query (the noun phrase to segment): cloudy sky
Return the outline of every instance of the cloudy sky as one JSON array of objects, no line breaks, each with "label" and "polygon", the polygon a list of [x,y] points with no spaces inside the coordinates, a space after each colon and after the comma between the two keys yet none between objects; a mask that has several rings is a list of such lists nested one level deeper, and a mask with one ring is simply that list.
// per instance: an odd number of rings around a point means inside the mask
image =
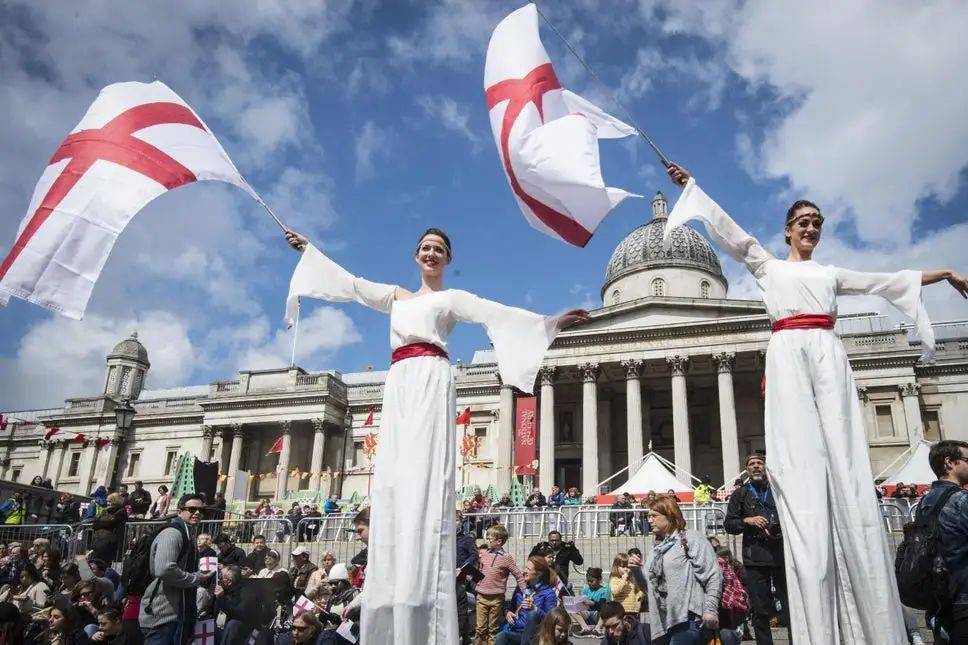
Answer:
[{"label": "cloudy sky", "polygon": [[[596,307],[605,266],[617,242],[648,215],[648,201],[629,200],[611,214],[585,249],[572,248],[529,229],[518,212],[498,162],[481,87],[485,46],[495,24],[520,3],[449,0],[438,2],[126,2],[40,3],[9,0],[0,6],[0,204],[0,244],[6,254],[46,161],[105,84],[162,79],[192,105],[212,127],[244,175],[288,224],[304,232],[351,271],[381,281],[417,286],[413,244],[428,225],[448,229],[456,256],[448,284],[511,304],[551,313],[568,306]],[[968,79],[960,68],[968,56],[968,11],[959,0],[798,2],[565,0],[541,6],[671,157],[683,162],[740,223],[780,253],[783,212],[791,200],[805,195],[821,205],[828,219],[820,260],[863,269],[950,267],[968,271],[968,191],[965,180],[968,161]],[[237,370],[287,365],[291,343],[281,319],[289,275],[297,260],[264,212],[236,188],[204,182],[183,187],[156,200],[135,218],[119,239],[80,323],[15,300],[0,315],[0,410],[56,406],[67,396],[97,393],[103,383],[105,353],[135,328],[150,353],[149,388],[230,379]],[[388,362],[387,321],[363,308],[306,304],[296,362],[309,370],[383,368]],[[601,153],[607,182],[635,192],[677,194],[641,141],[605,142]],[[605,94],[544,25],[542,36],[564,85],[610,108]],[[935,320],[968,318],[968,305],[940,285],[925,292]],[[466,360],[487,341],[481,330],[469,326],[454,333],[451,356]],[[755,296],[749,280],[733,262],[723,259],[733,296]],[[871,301],[845,299],[841,311],[887,307]]]}]

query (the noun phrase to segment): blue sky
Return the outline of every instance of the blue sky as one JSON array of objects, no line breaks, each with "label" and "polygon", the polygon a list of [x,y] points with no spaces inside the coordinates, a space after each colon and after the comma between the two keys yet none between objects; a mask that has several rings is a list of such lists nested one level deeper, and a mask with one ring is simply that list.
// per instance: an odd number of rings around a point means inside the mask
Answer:
[{"label": "blue sky", "polygon": [[[520,2],[440,2],[160,3],[88,2],[83,4],[7,2],[0,9],[0,112],[9,116],[0,134],[0,242],[7,249],[48,158],[103,86],[116,81],[162,79],[189,102],[215,131],[241,171],[286,222],[306,233],[353,273],[413,288],[419,279],[411,257],[416,237],[430,225],[448,230],[457,255],[447,285],[538,311],[597,305],[604,269],[617,242],[648,216],[648,200],[628,200],[611,214],[585,249],[572,248],[529,229],[510,195],[491,135],[482,88],[483,59],[489,33]],[[821,204],[828,222],[820,260],[868,270],[965,266],[968,144],[968,82],[955,63],[968,59],[968,13],[959,2],[882,2],[847,0],[818,12],[810,2],[607,2],[542,3],[544,9],[671,158],[680,160],[736,219],[778,252],[785,205],[803,195]],[[0,409],[54,406],[70,395],[97,394],[102,384],[105,355],[113,344],[137,328],[150,353],[149,387],[207,383],[245,369],[287,364],[290,345],[281,321],[289,275],[297,260],[261,208],[232,187],[203,182],[164,195],[139,214],[121,236],[80,324],[15,300],[0,315]],[[308,370],[385,368],[388,356],[387,320],[357,306],[305,305],[297,362]],[[660,188],[674,201],[676,194],[643,141],[601,142],[606,182],[649,197]],[[541,35],[564,85],[611,110],[608,98],[544,25]],[[934,319],[968,318],[968,306],[948,288],[926,291]],[[452,355],[467,361],[487,340],[480,328],[466,327],[452,337]],[[723,258],[733,296],[756,297],[750,281],[734,263]],[[877,301],[844,300],[841,311],[884,309]]]}]

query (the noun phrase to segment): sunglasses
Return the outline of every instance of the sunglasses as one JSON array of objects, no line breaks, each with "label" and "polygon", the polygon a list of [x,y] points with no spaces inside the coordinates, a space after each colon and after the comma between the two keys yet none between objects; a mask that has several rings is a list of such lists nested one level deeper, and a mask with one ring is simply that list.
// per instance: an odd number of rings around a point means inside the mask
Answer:
[{"label": "sunglasses", "polygon": [[182,508],[179,510],[194,514],[196,513],[204,515],[206,511],[205,507],[197,506],[187,506]]}]

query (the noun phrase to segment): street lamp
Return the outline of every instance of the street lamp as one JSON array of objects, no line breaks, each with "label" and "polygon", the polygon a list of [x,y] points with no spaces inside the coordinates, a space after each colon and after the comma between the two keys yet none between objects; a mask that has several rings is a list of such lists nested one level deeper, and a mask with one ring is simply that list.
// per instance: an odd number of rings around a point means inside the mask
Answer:
[{"label": "street lamp", "polygon": [[120,403],[114,409],[116,417],[116,426],[119,434],[123,435],[131,428],[136,411],[130,404],[130,399],[122,399]]}]

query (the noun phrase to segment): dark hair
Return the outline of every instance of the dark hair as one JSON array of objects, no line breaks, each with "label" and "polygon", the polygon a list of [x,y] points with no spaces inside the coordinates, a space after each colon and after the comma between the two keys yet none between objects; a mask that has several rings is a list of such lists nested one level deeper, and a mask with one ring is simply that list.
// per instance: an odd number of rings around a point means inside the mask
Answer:
[{"label": "dark hair", "polygon": [[241,568],[237,565],[229,565],[224,567],[223,566],[222,577],[230,576],[233,582],[237,582],[242,579]]},{"label": "dark hair", "polygon": [[169,491],[168,487],[164,485],[160,485],[162,486],[159,486],[159,490],[164,490],[165,493],[168,493]]},{"label": "dark hair", "polygon": [[[252,539],[253,542],[260,539],[263,541],[266,541],[266,537],[264,535],[260,534],[259,535],[255,535]],[[221,534],[219,535],[223,535],[225,534]]]},{"label": "dark hair", "polygon": [[[802,208],[813,208],[820,212],[820,208],[815,204],[808,200],[802,199],[794,202],[789,208],[787,212],[784,227],[788,226],[793,222],[796,211]],[[788,245],[791,243],[790,237],[785,234],[785,240]],[[821,221],[823,221],[823,217],[821,213]]]},{"label": "dark hair", "polygon": [[548,533],[548,536],[549,540],[551,536],[555,534],[559,536],[560,537],[562,537],[562,534],[557,530],[553,530]]},{"label": "dark hair", "polygon": [[597,567],[589,567],[586,571],[586,575],[601,580],[603,576],[603,572],[601,568]]},{"label": "dark hair", "polygon": [[537,640],[529,641],[541,645],[553,645],[555,642],[555,631],[557,626],[562,626],[567,633],[572,624],[572,620],[570,616],[563,607],[556,607],[545,616],[541,623],[538,631]]},{"label": "dark hair", "polygon": [[194,500],[198,500],[205,504],[206,502],[204,496],[198,493],[184,493],[179,499],[178,504],[178,508],[180,509],[184,508],[188,501]]},{"label": "dark hair", "polygon": [[353,519],[354,526],[360,524],[368,526],[370,525],[370,511],[369,506],[359,511]]},{"label": "dark hair", "polygon": [[219,533],[214,539],[215,544],[224,544],[222,543],[232,544],[232,539],[228,534],[224,533]]},{"label": "dark hair", "polygon": [[622,604],[614,600],[610,600],[603,603],[599,615],[599,619],[603,622],[609,619],[617,616],[622,617],[626,614],[625,610]]},{"label": "dark hair", "polygon": [[734,569],[741,577],[745,568],[743,566],[735,557],[729,548],[721,545],[715,549],[716,555],[725,559]]},{"label": "dark hair", "polygon": [[96,566],[104,570],[108,570],[108,565],[103,559],[95,558],[88,558],[88,566]]},{"label": "dark hair", "polygon": [[451,243],[448,236],[442,229],[435,227],[430,227],[420,237],[418,241],[418,250],[419,252],[419,247],[424,238],[431,234],[439,237],[443,240],[447,253],[448,260],[451,260],[453,256]]},{"label": "dark hair", "polygon": [[107,608],[99,611],[99,616],[105,616],[110,622],[115,623],[120,622],[121,618],[121,613],[118,609],[114,608]]},{"label": "dark hair", "polygon": [[932,470],[939,479],[944,478],[947,474],[947,469],[944,462],[949,458],[955,460],[962,458],[961,451],[962,448],[968,448],[968,442],[955,440],[942,440],[931,447],[929,454],[929,464]]},{"label": "dark hair", "polygon": [[638,555],[640,558],[643,555],[640,549],[636,547],[631,547],[627,552],[629,556],[634,555]]},{"label": "dark hair", "polygon": [[27,573],[35,583],[43,579],[36,566],[28,560],[23,562],[22,567],[22,571]]}]

